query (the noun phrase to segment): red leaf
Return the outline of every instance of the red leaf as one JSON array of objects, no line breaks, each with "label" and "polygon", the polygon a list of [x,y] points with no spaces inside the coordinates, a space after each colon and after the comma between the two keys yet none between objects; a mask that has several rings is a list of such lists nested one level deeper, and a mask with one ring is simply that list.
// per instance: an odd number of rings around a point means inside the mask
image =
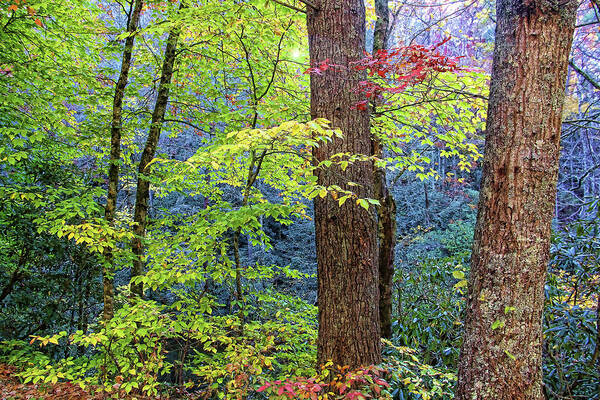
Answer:
[{"label": "red leaf", "polygon": [[367,105],[368,101],[366,100],[359,102],[356,105],[356,109],[360,110],[361,111],[366,111],[367,109]]},{"label": "red leaf", "polygon": [[375,379],[375,383],[382,386],[389,387],[391,386],[385,381],[381,379]]},{"label": "red leaf", "polygon": [[256,392],[262,392],[271,386],[269,385],[271,384],[267,383],[256,390],[258,391]]},{"label": "red leaf", "polygon": [[351,400],[358,399],[365,399],[365,396],[361,393],[357,391],[353,391],[353,392],[348,393],[347,398]]}]

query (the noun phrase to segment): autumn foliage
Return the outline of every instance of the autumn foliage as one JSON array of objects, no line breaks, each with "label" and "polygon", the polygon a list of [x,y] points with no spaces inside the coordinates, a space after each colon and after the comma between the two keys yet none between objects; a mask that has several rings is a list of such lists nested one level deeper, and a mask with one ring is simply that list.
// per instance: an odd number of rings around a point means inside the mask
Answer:
[{"label": "autumn foliage", "polygon": [[329,370],[327,363],[322,369],[322,373],[318,376],[307,378],[301,377],[283,381],[279,380],[265,383],[257,391],[279,396],[283,399],[308,399],[315,400],[324,398],[333,399],[345,399],[352,400],[386,398],[381,392],[390,386],[384,378],[386,371],[382,367],[372,366],[349,372],[348,367],[337,367],[336,371]]},{"label": "autumn foliage", "polygon": [[409,87],[421,83],[436,73],[447,72],[458,72],[461,68],[458,63],[460,57],[450,57],[442,53],[439,49],[450,40],[450,36],[439,43],[430,47],[419,45],[411,45],[379,50],[373,54],[365,53],[364,58],[352,63],[347,67],[340,65],[332,64],[329,60],[325,60],[308,69],[305,73],[321,75],[330,69],[343,68],[349,68],[359,71],[367,70],[369,79],[361,81],[356,89],[366,98],[355,105],[358,110],[366,110],[370,101],[376,100],[384,105],[389,102],[388,96],[400,93]]}]

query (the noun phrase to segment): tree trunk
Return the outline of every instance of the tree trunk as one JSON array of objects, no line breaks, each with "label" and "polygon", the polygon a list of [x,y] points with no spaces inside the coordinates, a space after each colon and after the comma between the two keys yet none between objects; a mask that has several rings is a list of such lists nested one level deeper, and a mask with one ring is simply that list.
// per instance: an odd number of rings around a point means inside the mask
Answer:
[{"label": "tree trunk", "polygon": [[[322,364],[331,359],[335,365],[356,367],[378,363],[381,359],[380,330],[378,306],[379,297],[377,260],[376,225],[373,210],[366,211],[353,201],[348,201],[341,206],[329,194],[325,199],[317,198],[314,203],[318,273],[319,332],[318,337],[318,362]],[[317,163],[339,152],[368,155],[371,151],[370,112],[357,110],[354,106],[361,99],[356,90],[360,81],[366,79],[365,74],[349,68],[349,63],[363,57],[365,42],[365,10],[362,0],[349,0],[329,1],[321,0],[318,5],[319,9],[308,7],[307,16],[311,65],[317,65],[324,61],[345,67],[333,67],[320,74],[311,74],[311,114],[313,118],[321,117],[330,120],[332,127],[338,127],[344,132],[344,139],[338,139],[314,149],[313,156]],[[326,187],[333,184],[353,190],[362,198],[374,198],[374,167],[372,162],[356,162],[343,171],[336,167],[316,171],[318,183]],[[349,181],[356,182],[359,186],[347,186]]]},{"label": "tree trunk", "polygon": [[5,287],[4,287],[0,293],[0,303],[3,302],[6,297],[10,295],[13,290],[16,283],[25,277],[26,274],[24,268],[29,258],[29,247],[25,242],[21,248],[20,255],[15,270],[13,271],[9,280]]},{"label": "tree trunk", "polygon": [[[392,291],[394,271],[394,260],[396,240],[396,206],[395,201],[388,190],[385,170],[381,168],[376,168],[374,177],[375,181],[374,187],[375,197],[380,203],[377,212],[377,223],[379,254],[378,264],[379,274],[379,289],[380,295],[379,306],[381,337],[388,339],[392,337]],[[380,50],[387,49],[389,17],[389,7],[388,0],[375,0],[375,7],[377,18],[374,33],[374,39],[373,54]],[[383,158],[383,147],[379,138],[373,133],[372,142],[372,154],[379,158]]]},{"label": "tree trunk", "polygon": [[[596,368],[599,375],[600,375],[600,290],[597,295],[596,322],[596,330],[597,328],[596,336],[596,340],[595,349],[592,358],[592,363],[596,362]],[[598,393],[600,393],[600,380],[597,385],[598,389]]]},{"label": "tree trunk", "polygon": [[[134,218],[134,231],[135,237],[132,241],[132,251],[134,255],[133,265],[131,273],[132,278],[143,274],[144,264],[143,260],[144,248],[142,241],[145,236],[148,213],[148,203],[150,195],[150,183],[146,178],[150,173],[149,164],[155,156],[169,97],[169,92],[176,55],[176,50],[181,28],[177,26],[171,30],[168,36],[163,63],[158,93],[153,111],[151,124],[147,140],[139,163]],[[143,298],[143,285],[139,283],[131,283],[131,292]]]},{"label": "tree trunk", "polygon": [[481,192],[471,265],[466,314],[464,340],[461,351],[456,398],[460,400],[485,399],[501,400],[542,399],[542,317],[546,271],[549,258],[549,245],[557,179],[562,107],[564,96],[568,57],[572,39],[577,1],[571,0],[559,5],[555,1],[543,0],[536,1],[499,0],[497,4],[497,22]]},{"label": "tree trunk", "polygon": [[[394,256],[396,241],[396,204],[391,194],[387,193],[379,198],[381,206],[378,210],[379,267],[379,287],[380,293],[379,308],[381,324],[381,337],[390,339],[392,336],[392,294],[394,271]],[[385,179],[385,173],[382,178]]]},{"label": "tree trunk", "polygon": [[[105,218],[109,225],[113,227],[115,218],[117,197],[119,173],[119,166],[121,154],[122,108],[124,96],[124,92],[128,82],[128,77],[131,65],[132,56],[135,37],[134,33],[137,28],[143,3],[143,0],[136,0],[133,4],[130,13],[127,26],[127,31],[130,35],[126,37],[120,73],[116,86],[113,101],[113,110],[111,124],[111,145],[108,183],[107,200],[105,208]],[[114,280],[113,255],[111,247],[107,246],[104,251],[105,265],[103,268],[103,298],[104,302],[103,319],[106,321],[112,319],[114,312]]]},{"label": "tree trunk", "polygon": [[376,53],[378,50],[387,49],[388,36],[389,16],[389,0],[375,0],[375,6],[376,18],[377,16],[374,32],[373,53]]}]

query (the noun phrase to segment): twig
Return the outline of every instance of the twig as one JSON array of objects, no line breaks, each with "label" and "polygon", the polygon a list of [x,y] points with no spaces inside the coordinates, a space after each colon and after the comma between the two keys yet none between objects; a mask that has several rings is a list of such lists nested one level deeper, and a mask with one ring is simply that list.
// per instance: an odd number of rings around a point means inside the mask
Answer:
[{"label": "twig", "polygon": [[572,59],[570,60],[569,61],[569,65],[579,74],[586,80],[594,86],[595,88],[600,90],[600,83],[599,83],[592,77],[586,72],[577,66]]}]

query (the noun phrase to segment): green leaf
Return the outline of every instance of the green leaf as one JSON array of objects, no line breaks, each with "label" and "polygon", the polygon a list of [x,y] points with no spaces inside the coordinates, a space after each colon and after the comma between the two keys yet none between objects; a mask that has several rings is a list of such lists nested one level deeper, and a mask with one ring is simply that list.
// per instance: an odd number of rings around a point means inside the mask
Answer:
[{"label": "green leaf", "polygon": [[504,350],[504,352],[512,361],[516,361],[516,357],[507,350]]},{"label": "green leaf", "polygon": [[465,279],[461,280],[454,285],[454,288],[458,289],[459,288],[466,287],[468,284],[467,280],[463,280]]},{"label": "green leaf", "polygon": [[357,204],[364,208],[366,210],[370,209],[369,208],[369,202],[365,199],[358,199],[357,202]]},{"label": "green leaf", "polygon": [[497,330],[495,329],[501,328],[505,326],[505,322],[500,320],[495,320],[491,327],[492,329],[493,330]]},{"label": "green leaf", "polygon": [[516,310],[516,308],[511,306],[506,306],[504,310],[504,314],[507,314]]},{"label": "green leaf", "polygon": [[464,272],[456,270],[452,272],[452,276],[456,279],[461,280],[465,278],[465,276]]}]

